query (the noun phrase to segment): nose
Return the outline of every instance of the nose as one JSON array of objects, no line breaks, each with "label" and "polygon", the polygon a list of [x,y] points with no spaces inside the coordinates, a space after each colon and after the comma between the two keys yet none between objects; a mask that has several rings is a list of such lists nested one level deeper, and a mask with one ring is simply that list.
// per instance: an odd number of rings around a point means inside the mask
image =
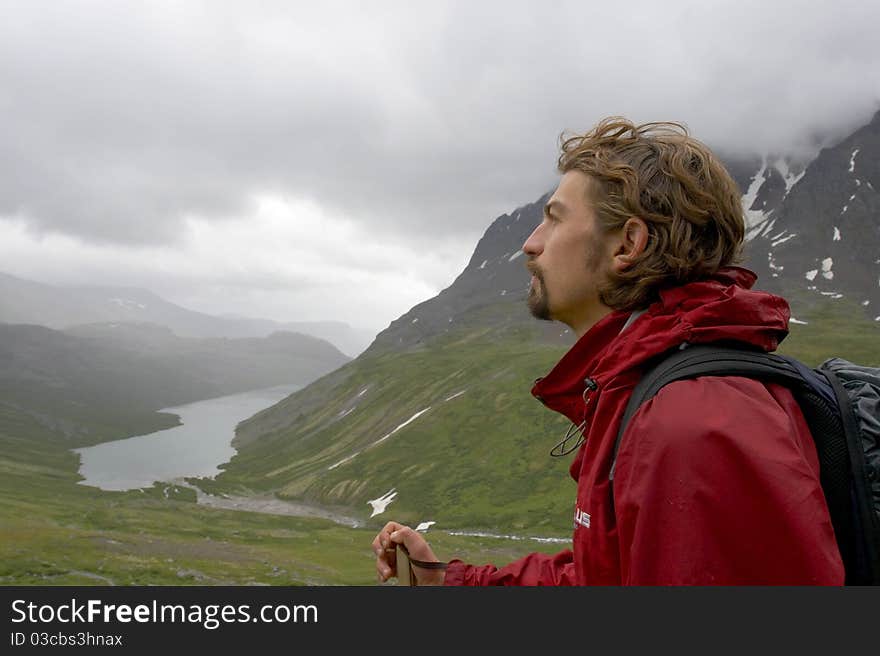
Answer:
[{"label": "nose", "polygon": [[539,255],[543,252],[543,222],[538,225],[524,243],[522,247],[523,253],[531,258],[537,257]]}]

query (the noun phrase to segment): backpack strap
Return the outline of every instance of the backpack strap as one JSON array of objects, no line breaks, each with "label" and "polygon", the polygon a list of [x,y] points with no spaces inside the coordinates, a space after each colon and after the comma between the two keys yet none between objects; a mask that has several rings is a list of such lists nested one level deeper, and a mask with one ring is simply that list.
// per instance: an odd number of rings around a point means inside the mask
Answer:
[{"label": "backpack strap", "polygon": [[617,456],[623,436],[630,421],[643,403],[657,394],[665,385],[680,380],[696,378],[702,376],[739,376],[777,382],[790,387],[803,387],[805,383],[802,373],[796,365],[784,357],[763,352],[716,345],[702,345],[692,346],[685,344],[658,357],[656,362],[644,375],[634,389],[624,412],[615,442],[609,479],[613,482]]}]

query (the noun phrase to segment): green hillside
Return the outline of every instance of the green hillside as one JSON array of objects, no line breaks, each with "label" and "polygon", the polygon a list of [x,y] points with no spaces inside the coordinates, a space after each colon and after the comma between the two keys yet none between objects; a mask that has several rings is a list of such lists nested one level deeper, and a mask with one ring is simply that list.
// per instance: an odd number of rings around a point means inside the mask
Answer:
[{"label": "green hillside", "polygon": [[[56,331],[16,332],[20,340],[4,342],[2,368],[8,384],[0,394],[0,581],[1,585],[255,585],[375,585],[371,544],[375,527],[351,528],[324,520],[218,509],[197,505],[192,490],[158,483],[154,488],[110,493],[79,484],[79,457],[69,449],[79,444],[147,433],[177,424],[177,416],[150,412],[146,404],[156,402],[154,394],[138,400],[133,391],[145,384],[141,368],[112,366],[102,371],[113,375],[102,379],[100,361],[87,349],[68,350],[66,337]],[[447,557],[455,555],[476,562],[506,562],[534,550],[556,551],[558,545],[485,537],[465,537],[433,532],[429,536],[437,552]],[[177,389],[173,380],[157,392],[174,398]],[[105,401],[106,380],[113,380],[120,388]],[[27,357],[29,343],[36,351],[35,357]],[[127,398],[140,402],[112,402]]]},{"label": "green hillside", "polygon": [[173,415],[158,416],[158,409],[243,391],[287,383],[307,383],[349,360],[328,343],[307,336],[279,333],[266,338],[236,339],[209,339],[179,338],[166,329],[147,325],[83,326],[72,332],[54,330],[40,326],[0,324],[0,407],[20,411],[50,431],[61,434],[69,447],[90,445],[127,436],[132,425],[144,425],[150,432],[178,424]]},{"label": "green hillside", "polygon": [[[492,341],[489,333],[446,336],[414,352],[381,355],[352,363],[241,425],[237,440],[243,447],[218,480],[223,489],[239,487],[255,491],[275,491],[282,497],[305,498],[323,503],[344,504],[369,515],[367,502],[395,488],[398,494],[390,514],[403,521],[435,520],[445,526],[517,531],[527,529],[553,535],[569,533],[570,509],[559,501],[572,495],[575,483],[567,476],[568,463],[547,455],[566,423],[542,407],[529,393],[530,381],[546,372],[563,352],[557,347],[539,347],[527,340]],[[273,425],[277,415],[292,418],[288,428]],[[392,432],[383,442],[370,446]]]},{"label": "green hillside", "polygon": [[[472,327],[423,342],[416,350],[365,355],[240,425],[236,440],[239,451],[216,482],[204,485],[213,489],[272,492],[284,497],[346,506],[368,518],[370,508],[366,503],[394,489],[398,494],[382,518],[393,517],[404,522],[436,521],[438,527],[568,536],[574,485],[568,475],[569,458],[554,459],[547,455],[569,424],[534,400],[529,392],[533,379],[546,374],[566,349],[542,345],[529,330],[496,332]],[[880,366],[880,329],[859,312],[850,313],[840,301],[826,300],[800,307],[799,319],[809,325],[794,324],[781,351],[813,365],[832,355]]]},{"label": "green hillside", "polygon": [[[110,493],[78,484],[78,456],[66,448],[65,437],[19,411],[0,405],[0,585],[371,585],[376,583],[370,544],[375,532],[372,528],[353,529],[323,520],[213,509],[195,504],[192,490],[159,484],[150,489]],[[506,562],[533,550],[552,550],[558,546],[502,539],[463,537],[439,533],[428,535],[439,554],[459,555],[475,562]],[[130,420],[130,433],[147,432],[157,427]]]},{"label": "green hillside", "polygon": [[825,360],[834,357],[839,357],[868,366],[880,367],[880,321],[873,321],[865,317],[864,308],[849,299],[823,299],[807,292],[788,295],[793,309],[793,316],[800,320],[807,321],[806,325],[795,323],[790,324],[790,334],[780,347],[778,352],[795,357],[815,367]]},{"label": "green hillside", "polygon": [[[392,517],[408,522],[437,521],[427,535],[440,557],[501,564],[532,551],[554,552],[565,546],[527,540],[451,535],[454,529],[518,535],[569,537],[574,486],[567,473],[568,459],[551,459],[547,452],[567,427],[565,421],[544,408],[528,394],[532,379],[548,372],[565,347],[542,345],[537,336],[547,327],[491,329],[474,322],[402,353],[385,351],[357,359],[241,425],[237,440],[240,451],[218,481],[200,481],[202,488],[219,492],[263,492],[350,508],[366,525],[352,529],[323,520],[215,509],[195,504],[193,491],[167,484],[128,492],[105,492],[78,484],[78,457],[69,450],[68,425],[56,421],[53,407],[21,409],[4,398],[0,409],[0,584],[50,585],[163,584],[371,585],[375,583],[370,542],[377,528]],[[815,365],[830,353],[865,363],[880,363],[879,326],[848,312],[835,300],[794,313],[809,325],[795,324],[782,350]],[[175,418],[118,406],[78,405],[77,424],[95,436],[115,429],[117,437],[156,430]],[[394,488],[398,495],[385,513],[370,519],[368,502]],[[404,426],[376,446],[368,447],[406,422]]]}]

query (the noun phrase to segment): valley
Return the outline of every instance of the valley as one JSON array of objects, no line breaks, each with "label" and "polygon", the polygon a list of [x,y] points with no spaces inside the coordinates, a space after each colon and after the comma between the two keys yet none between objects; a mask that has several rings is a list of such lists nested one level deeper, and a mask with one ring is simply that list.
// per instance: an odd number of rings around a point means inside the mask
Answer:
[{"label": "valley", "polygon": [[[501,564],[535,550],[557,552],[571,534],[574,484],[567,471],[571,460],[548,455],[569,425],[530,396],[532,381],[546,374],[574,341],[564,325],[533,321],[524,307],[528,278],[519,248],[540,219],[545,196],[495,219],[477,244],[468,265],[446,289],[409,309],[370,342],[334,324],[323,327],[343,336],[354,359],[328,340],[257,320],[225,319],[192,313],[141,290],[80,289],[74,294],[1,276],[0,288],[0,583],[7,585],[374,585],[371,539],[389,518],[424,527],[439,557]],[[742,189],[750,227],[744,265],[759,273],[757,288],[786,296],[792,307],[791,331],[778,350],[813,366],[832,356],[880,367],[880,169],[880,113],[870,123],[806,163],[767,159],[730,165]],[[194,475],[117,492],[83,485],[75,449],[178,426],[174,406],[284,383],[302,388],[239,423],[232,442],[235,452],[214,477]],[[88,322],[70,323],[78,304]]]}]

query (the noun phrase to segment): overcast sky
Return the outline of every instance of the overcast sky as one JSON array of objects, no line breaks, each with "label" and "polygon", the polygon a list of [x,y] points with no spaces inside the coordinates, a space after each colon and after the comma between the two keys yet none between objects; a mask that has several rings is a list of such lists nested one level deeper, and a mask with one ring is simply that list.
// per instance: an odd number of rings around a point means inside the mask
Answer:
[{"label": "overcast sky", "polygon": [[695,136],[728,153],[807,152],[866,123],[880,107],[880,2],[751,1],[580,2],[224,2],[0,1],[0,271],[48,283],[92,283],[142,286],[192,309],[286,320],[340,320],[375,331],[450,284],[466,264],[480,236],[494,218],[536,198],[553,187],[558,136],[564,130],[585,130],[606,115],[621,114],[636,120],[683,120]]}]

